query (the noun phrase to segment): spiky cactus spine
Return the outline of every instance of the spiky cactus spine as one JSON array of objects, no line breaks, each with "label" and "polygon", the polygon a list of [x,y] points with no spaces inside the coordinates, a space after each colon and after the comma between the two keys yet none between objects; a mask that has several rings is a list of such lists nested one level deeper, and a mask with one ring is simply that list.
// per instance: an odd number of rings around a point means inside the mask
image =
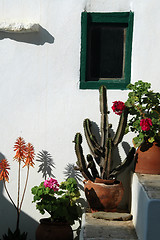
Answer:
[{"label": "spiky cactus spine", "polygon": [[[111,138],[109,131],[111,125],[108,121],[108,114],[109,114],[108,110],[106,90],[105,86],[101,86],[99,90],[100,111],[101,115],[101,126],[100,130],[101,134],[101,139],[99,144],[96,138],[93,134],[91,128],[91,122],[89,119],[85,119],[83,125],[86,139],[92,154],[92,155],[88,154],[86,162],[83,152],[82,145],[81,147],[82,141],[82,137],[80,133],[76,133],[74,141],[75,145],[75,151],[78,159],[77,164],[78,167],[76,169],[81,171],[82,175],[88,180],[89,178],[92,182],[97,177],[104,179],[109,179],[114,178],[129,165],[133,158],[135,151],[132,147],[128,155],[121,165],[119,165],[115,168],[111,170],[112,162],[112,153],[114,148],[121,142],[125,132],[126,125],[127,125],[128,110],[126,107],[120,117],[120,118],[117,130],[113,138]],[[99,165],[100,169],[100,177],[96,167],[95,161]]]}]

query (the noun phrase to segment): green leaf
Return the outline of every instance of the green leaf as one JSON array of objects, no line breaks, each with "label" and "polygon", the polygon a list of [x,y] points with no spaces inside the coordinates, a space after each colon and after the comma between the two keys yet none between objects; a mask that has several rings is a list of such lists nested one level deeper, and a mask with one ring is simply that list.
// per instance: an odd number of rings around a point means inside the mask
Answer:
[{"label": "green leaf", "polygon": [[135,137],[134,139],[133,137],[133,143],[136,148],[140,146],[144,140],[144,138]]},{"label": "green leaf", "polygon": [[154,139],[156,138],[152,137],[148,139],[148,142],[152,143],[156,140]]}]

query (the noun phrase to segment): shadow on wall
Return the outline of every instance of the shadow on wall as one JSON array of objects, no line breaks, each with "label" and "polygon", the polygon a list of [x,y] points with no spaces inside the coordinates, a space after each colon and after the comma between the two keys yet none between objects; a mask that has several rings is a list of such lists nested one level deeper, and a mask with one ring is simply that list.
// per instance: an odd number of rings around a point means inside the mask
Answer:
[{"label": "shadow on wall", "polygon": [[40,26],[39,27],[39,32],[23,33],[16,33],[0,31],[0,40],[2,40],[8,38],[15,41],[19,42],[23,42],[31,44],[40,45],[45,45],[43,44],[47,43],[51,44],[54,43],[54,38],[47,30]]},{"label": "shadow on wall", "polygon": [[[132,161],[132,163],[121,173],[117,176],[117,179],[121,181],[123,185],[124,189],[124,194],[121,202],[119,207],[125,210],[131,211],[131,183],[132,175],[134,171],[134,167],[135,167],[134,161]],[[124,161],[124,159],[121,159],[118,148],[116,148],[114,154],[113,152],[113,156],[116,160],[117,158],[117,164],[121,163],[120,162],[120,161]],[[122,146],[127,157],[129,151],[131,147],[127,142],[122,142]]]},{"label": "shadow on wall", "polygon": [[39,169],[38,168],[38,173],[41,172],[42,172],[42,177],[45,179],[48,177],[46,176],[51,177],[55,177],[52,172],[53,168],[55,168],[55,164],[51,155],[48,151],[44,150],[43,150],[37,154],[37,159],[36,161],[40,162]]},{"label": "shadow on wall", "polygon": [[64,172],[63,170],[64,177],[65,175],[65,179],[71,178],[75,178],[77,182],[78,186],[80,189],[80,190],[84,190],[82,185],[80,184],[82,181],[82,176],[80,172],[79,171],[75,171],[75,165],[73,164],[68,163],[66,166]]},{"label": "shadow on wall", "polygon": [[[17,217],[16,210],[10,201],[9,201],[4,197],[3,192],[4,190],[2,181],[0,181],[0,220],[1,218],[0,225],[0,240],[3,234],[7,233],[9,227],[12,231],[15,231],[16,227],[16,221]],[[35,232],[37,228],[39,223],[29,216],[22,211],[21,210],[20,219],[20,228],[21,232],[27,232],[28,234],[27,240],[34,240],[35,238]],[[0,160],[4,159],[5,157],[1,152],[0,155]],[[16,188],[15,190],[17,190]]]}]

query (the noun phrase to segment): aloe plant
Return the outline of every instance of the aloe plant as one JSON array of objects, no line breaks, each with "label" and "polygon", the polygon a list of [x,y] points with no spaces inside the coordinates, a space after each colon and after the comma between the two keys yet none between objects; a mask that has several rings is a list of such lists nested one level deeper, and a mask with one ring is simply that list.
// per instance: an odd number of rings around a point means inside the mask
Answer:
[{"label": "aloe plant", "polygon": [[[128,109],[126,106],[120,117],[118,126],[115,135],[111,138],[110,130],[113,125],[109,124],[108,115],[109,114],[107,101],[106,86],[101,86],[99,90],[100,111],[101,115],[100,139],[100,142],[98,142],[95,136],[92,132],[92,127],[91,129],[92,124],[89,119],[85,119],[83,124],[85,136],[89,147],[92,154],[88,154],[85,159],[83,152],[82,145],[82,137],[81,133],[76,133],[74,141],[75,145],[75,152],[78,160],[77,162],[77,166],[75,169],[80,171],[85,179],[93,181],[97,178],[108,179],[113,179],[129,165],[133,159],[135,151],[135,147],[131,148],[125,160],[119,165],[112,169],[112,163],[113,159],[112,155],[113,149],[117,147],[120,142],[121,142],[124,135],[127,124],[128,113]],[[100,171],[97,170],[97,164],[100,168]]]}]

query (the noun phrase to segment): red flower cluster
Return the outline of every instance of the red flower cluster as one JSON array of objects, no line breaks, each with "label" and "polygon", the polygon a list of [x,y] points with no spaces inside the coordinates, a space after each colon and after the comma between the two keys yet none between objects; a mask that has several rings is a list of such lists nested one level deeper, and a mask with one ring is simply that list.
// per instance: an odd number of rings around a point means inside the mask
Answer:
[{"label": "red flower cluster", "polygon": [[25,158],[26,148],[25,142],[23,138],[19,137],[16,141],[14,147],[14,151],[16,151],[16,156],[15,154],[14,159],[16,159],[18,162],[23,161],[24,161]]},{"label": "red flower cluster", "polygon": [[26,144],[23,138],[19,137],[16,141],[15,145],[14,146],[14,151],[16,151],[16,156],[15,154],[14,159],[18,160],[19,162],[21,161],[25,162],[25,165],[23,167],[27,166],[28,165],[32,166],[32,168],[34,164],[33,161],[35,155],[34,150],[34,149],[33,145],[30,143],[29,142],[26,147]]},{"label": "red flower cluster", "polygon": [[34,148],[32,144],[30,143],[28,143],[26,147],[26,153],[25,157],[26,155],[25,165],[22,167],[26,167],[25,166],[29,165],[33,167],[34,163],[33,161],[34,159],[35,153],[34,152]]},{"label": "red flower cluster", "polygon": [[7,160],[6,159],[2,159],[0,163],[0,180],[3,180],[8,182],[9,180],[9,172],[7,170],[11,169],[10,168]]},{"label": "red flower cluster", "polygon": [[112,109],[114,113],[115,111],[115,114],[120,115],[121,115],[124,109],[125,109],[125,105],[124,102],[120,101],[114,101],[113,104]]},{"label": "red flower cluster", "polygon": [[141,119],[140,124],[142,130],[145,131],[149,131],[151,126],[152,126],[152,120],[149,118],[145,118],[147,119]]},{"label": "red flower cluster", "polygon": [[59,185],[57,180],[52,178],[51,178],[47,180],[45,180],[44,184],[45,188],[48,187],[51,189],[55,190],[53,191],[58,191],[59,189]]}]

